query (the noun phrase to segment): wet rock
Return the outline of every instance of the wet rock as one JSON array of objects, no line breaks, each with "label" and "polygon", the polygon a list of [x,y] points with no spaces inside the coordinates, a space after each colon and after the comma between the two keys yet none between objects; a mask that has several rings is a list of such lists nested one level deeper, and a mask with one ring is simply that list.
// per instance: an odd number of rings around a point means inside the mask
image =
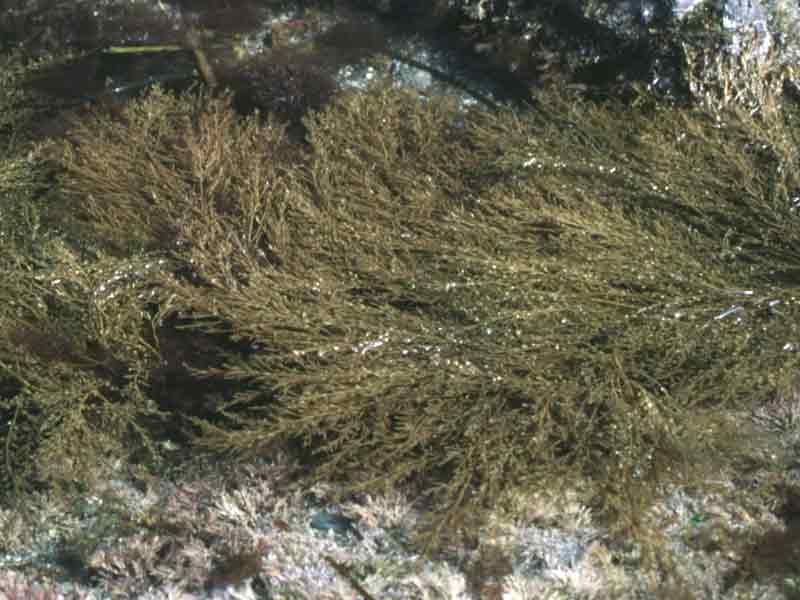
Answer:
[{"label": "wet rock", "polygon": [[362,537],[356,528],[354,520],[338,513],[327,510],[322,510],[313,514],[310,521],[311,528],[325,533],[332,532],[338,536],[345,536],[352,535],[358,539],[362,539]]}]

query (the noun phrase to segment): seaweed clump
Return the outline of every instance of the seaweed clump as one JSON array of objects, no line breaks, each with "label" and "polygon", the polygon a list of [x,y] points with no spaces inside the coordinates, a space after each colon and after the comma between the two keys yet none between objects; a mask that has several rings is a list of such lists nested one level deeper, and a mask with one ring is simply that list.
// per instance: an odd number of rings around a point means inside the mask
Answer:
[{"label": "seaweed clump", "polygon": [[[792,203],[791,120],[776,129],[732,112],[724,128],[702,111],[660,108],[650,113],[550,97],[546,114],[458,115],[446,101],[422,105],[410,94],[385,90],[364,96],[346,96],[308,121],[311,149],[281,222],[282,237],[270,244],[276,258],[263,266],[249,258],[245,285],[228,286],[221,296],[180,283],[169,290],[205,314],[212,313],[263,348],[245,361],[232,359],[229,372],[257,387],[220,408],[226,423],[201,424],[200,447],[258,454],[268,441],[299,437],[319,461],[314,475],[348,479],[355,490],[410,483],[433,497],[444,518],[432,531],[435,538],[445,523],[457,527],[465,515],[500,502],[510,488],[562,490],[581,481],[587,500],[627,531],[651,536],[640,517],[670,481],[702,485],[709,472],[734,464],[749,450],[745,431],[732,417],[790,384],[797,360],[791,348],[796,310],[791,280],[778,273],[794,272]],[[221,281],[231,262],[206,253],[192,256],[205,278]]]},{"label": "seaweed clump", "polygon": [[3,441],[1,489],[3,493],[43,484],[72,484],[90,481],[126,452],[126,445],[143,440],[136,416],[155,412],[144,392],[141,378],[154,354],[139,334],[141,304],[135,294],[122,296],[104,305],[96,293],[111,265],[103,253],[96,253],[91,265],[44,216],[52,195],[54,171],[43,158],[45,147],[27,142],[39,104],[21,89],[20,82],[41,66],[31,62],[26,68],[15,54],[1,57],[0,116],[0,267],[4,272],[0,286],[0,436]]},{"label": "seaweed clump", "polygon": [[[342,480],[350,491],[411,486],[435,508],[429,542],[507,500],[517,491],[580,489],[584,499],[620,528],[652,544],[658,538],[641,517],[672,482],[703,485],[711,473],[737,464],[757,441],[733,418],[790,386],[797,369],[797,221],[794,213],[796,126],[791,109],[766,123],[731,110],[723,123],[698,108],[641,108],[568,100],[552,91],[538,113],[463,113],[448,99],[424,101],[411,92],[377,87],[366,94],[340,94],[330,105],[306,118],[308,145],[295,146],[275,120],[237,117],[229,97],[155,92],[128,104],[119,116],[99,113],[75,125],[58,156],[59,187],[46,210],[60,218],[66,233],[48,254],[46,270],[7,265],[13,276],[4,281],[3,346],[6,465],[46,464],[42,448],[73,458],[75,451],[120,454],[131,431],[147,440],[141,417],[167,409],[154,404],[146,383],[159,366],[159,340],[175,317],[194,332],[222,338],[219,363],[190,370],[198,382],[211,378],[230,382],[233,393],[204,397],[202,414],[187,400],[168,409],[192,417],[197,450],[223,454],[262,456],[279,444],[294,444],[309,467],[309,477]],[[59,357],[44,355],[22,334],[35,328],[65,342]],[[92,239],[91,267],[81,262],[68,244]],[[43,439],[42,422],[65,431]],[[131,265],[125,277],[113,277],[122,264]]]}]

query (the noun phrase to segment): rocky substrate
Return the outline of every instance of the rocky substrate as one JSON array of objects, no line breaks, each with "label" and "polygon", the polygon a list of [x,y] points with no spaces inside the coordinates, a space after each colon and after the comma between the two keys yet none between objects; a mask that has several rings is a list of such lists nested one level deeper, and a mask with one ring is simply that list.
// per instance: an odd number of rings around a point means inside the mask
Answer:
[{"label": "rocky substrate", "polygon": [[42,495],[23,509],[0,509],[0,598],[11,600],[26,598],[270,599],[414,599],[637,598],[790,598],[800,579],[790,577],[777,563],[797,552],[796,535],[785,504],[732,501],[733,479],[720,473],[719,492],[701,495],[686,489],[674,489],[660,506],[643,516],[643,520],[666,534],[660,569],[645,568],[637,543],[616,541],[575,494],[560,498],[534,497],[515,499],[515,520],[496,512],[488,523],[452,537],[436,555],[425,557],[413,540],[423,524],[423,511],[402,494],[358,495],[337,502],[334,484],[304,488],[293,482],[293,466],[280,457],[275,460],[221,465],[206,461],[178,474],[165,473],[161,478],[122,477],[123,469],[93,490],[55,500]]}]

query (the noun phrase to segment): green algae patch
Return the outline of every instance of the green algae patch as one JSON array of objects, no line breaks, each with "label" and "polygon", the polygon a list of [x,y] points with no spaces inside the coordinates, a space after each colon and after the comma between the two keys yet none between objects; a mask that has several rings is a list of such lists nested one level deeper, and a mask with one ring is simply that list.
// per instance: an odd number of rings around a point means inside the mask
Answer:
[{"label": "green algae patch", "polygon": [[2,492],[27,490],[39,485],[70,486],[94,480],[137,445],[150,445],[139,419],[144,415],[157,415],[157,411],[144,392],[144,377],[157,355],[142,335],[144,303],[134,294],[124,294],[110,301],[99,291],[120,265],[89,244],[79,247],[67,240],[49,218],[50,205],[59,201],[54,184],[55,166],[47,163],[45,145],[31,143],[28,137],[39,106],[37,99],[22,91],[20,84],[36,67],[23,68],[13,57],[5,57],[0,93],[0,273],[0,435],[2,439]]},{"label": "green algae patch", "polygon": [[[196,452],[259,456],[288,443],[309,468],[309,477],[341,480],[353,491],[409,485],[435,509],[430,541],[473,522],[521,491],[558,493],[577,484],[588,502],[620,529],[653,547],[659,539],[641,518],[672,482],[703,486],[711,475],[748,459],[761,441],[735,418],[792,387],[798,363],[797,241],[796,114],[790,110],[766,123],[732,111],[723,120],[689,108],[632,109],[548,95],[535,112],[463,113],[451,100],[424,100],[411,93],[377,87],[365,94],[345,94],[306,120],[308,139],[297,146],[271,118],[237,116],[228,96],[170,95],[157,90],[113,113],[97,111],[72,127],[52,164],[58,183],[41,210],[65,232],[17,253],[2,284],[0,363],[6,471],[51,481],[54,457],[63,457],[57,474],[77,478],[92,456],[125,456],[131,436],[157,454],[148,434],[149,417],[167,412],[191,417]],[[188,363],[181,386],[154,396],[154,383],[165,361]]]}]

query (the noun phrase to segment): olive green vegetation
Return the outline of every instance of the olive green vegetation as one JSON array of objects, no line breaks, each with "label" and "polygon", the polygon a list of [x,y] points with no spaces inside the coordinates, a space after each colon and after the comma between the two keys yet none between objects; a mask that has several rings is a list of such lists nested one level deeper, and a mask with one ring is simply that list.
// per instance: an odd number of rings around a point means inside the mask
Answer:
[{"label": "olive green vegetation", "polygon": [[[74,125],[65,140],[39,153],[50,160],[22,164],[6,153],[1,173],[45,171],[57,179],[46,193],[23,187],[3,195],[3,278],[0,282],[0,397],[4,476],[23,486],[72,482],[144,447],[157,458],[153,417],[190,417],[196,451],[260,457],[288,442],[309,465],[308,477],[339,479],[356,491],[407,485],[429,497],[435,514],[430,537],[471,522],[521,491],[559,493],[578,484],[586,500],[618,528],[653,547],[659,536],[640,518],[673,481],[702,487],[726,468],[757,459],[761,439],[736,417],[792,388],[798,364],[800,234],[793,196],[800,187],[797,174],[797,115],[792,109],[760,121],[731,110],[720,119],[704,111],[639,102],[636,109],[546,94],[536,112],[462,113],[454,103],[378,86],[366,94],[342,94],[331,105],[306,119],[307,145],[292,144],[281,126],[268,118],[236,116],[226,95],[151,93],[117,111],[97,111]],[[219,359],[190,369],[194,394],[174,388],[175,399],[153,394],[160,367],[177,345],[196,336],[219,341]]]},{"label": "olive green vegetation", "polygon": [[85,482],[125,454],[125,447],[135,439],[146,447],[150,444],[139,421],[142,415],[158,413],[144,392],[145,376],[158,354],[142,340],[141,301],[133,294],[121,295],[108,302],[97,291],[100,285],[122,266],[120,261],[67,242],[61,230],[44,219],[50,204],[57,201],[53,168],[43,160],[44,146],[31,144],[26,140],[35,120],[42,117],[38,102],[18,87],[24,78],[39,67],[35,64],[23,69],[14,57],[0,57],[0,273],[0,439],[2,443],[2,491],[22,490],[38,483]]}]

